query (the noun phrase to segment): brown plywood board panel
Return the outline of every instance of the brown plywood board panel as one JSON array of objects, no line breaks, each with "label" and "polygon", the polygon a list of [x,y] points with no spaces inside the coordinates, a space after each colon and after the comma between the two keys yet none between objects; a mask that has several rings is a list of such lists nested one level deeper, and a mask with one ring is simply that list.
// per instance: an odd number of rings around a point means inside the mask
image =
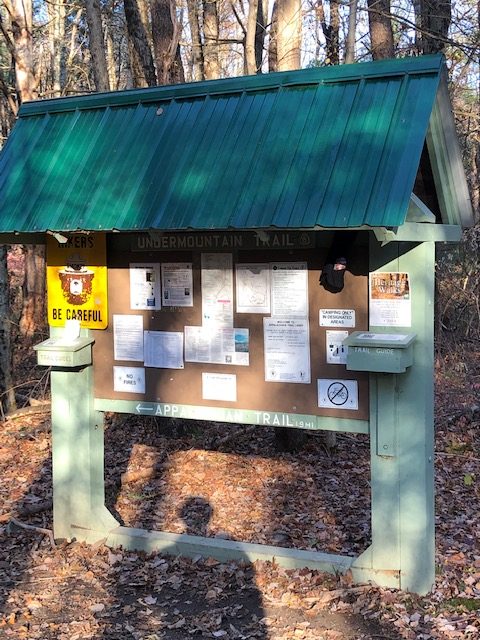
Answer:
[{"label": "brown plywood board panel", "polygon": [[[319,326],[319,309],[355,309],[356,323],[347,331],[368,330],[368,248],[360,246],[353,249],[349,260],[344,289],[339,293],[329,293],[319,283],[319,278],[327,253],[327,247],[259,250],[254,248],[240,249],[235,247],[232,252],[234,269],[234,327],[249,329],[249,366],[190,362],[185,362],[184,369],[163,369],[146,367],[145,372],[145,394],[115,392],[113,388],[113,366],[144,367],[141,362],[114,361],[113,314],[142,315],[144,330],[184,332],[185,326],[198,326],[202,324],[201,249],[175,251],[163,250],[133,251],[131,236],[122,235],[109,239],[108,265],[109,326],[105,331],[94,331],[95,342],[94,351],[95,397],[105,399],[156,402],[323,416],[364,420],[369,419],[368,396],[368,374],[346,371],[345,365],[326,364],[326,331],[335,328]],[[276,262],[307,262],[311,380],[309,384],[265,381],[264,345],[264,332],[263,319],[271,314],[249,313],[236,313],[235,286],[235,264],[248,263],[272,264]],[[173,263],[191,262],[193,269],[193,307],[164,307],[159,310],[130,310],[130,263]],[[317,382],[319,378],[358,381],[359,410],[319,408]],[[236,374],[237,402],[206,400],[202,398],[202,372],[229,374]]]}]

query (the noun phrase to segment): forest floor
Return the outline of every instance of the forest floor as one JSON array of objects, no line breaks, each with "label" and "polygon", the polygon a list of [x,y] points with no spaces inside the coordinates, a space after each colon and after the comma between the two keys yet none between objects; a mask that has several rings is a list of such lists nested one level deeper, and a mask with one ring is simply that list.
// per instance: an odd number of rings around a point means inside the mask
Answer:
[{"label": "forest floor", "polygon": [[[0,421],[0,638],[27,638],[32,640],[137,639],[144,640],[202,638],[290,640],[324,640],[480,638],[480,352],[471,350],[463,356],[453,354],[438,361],[436,375],[436,583],[433,591],[426,597],[366,585],[353,585],[348,574],[342,577],[306,570],[286,570],[266,561],[250,564],[143,554],[74,542],[56,541],[39,529],[52,529],[50,414],[28,414]],[[339,434],[335,450],[327,448],[320,434],[310,434],[305,447],[295,454],[278,452],[272,428],[194,423],[111,414],[107,416],[105,469],[109,508],[125,525],[276,545],[356,555],[368,546],[370,534],[369,449],[367,437]],[[47,398],[47,373],[35,365],[30,350],[17,353],[17,374],[23,398]]]}]

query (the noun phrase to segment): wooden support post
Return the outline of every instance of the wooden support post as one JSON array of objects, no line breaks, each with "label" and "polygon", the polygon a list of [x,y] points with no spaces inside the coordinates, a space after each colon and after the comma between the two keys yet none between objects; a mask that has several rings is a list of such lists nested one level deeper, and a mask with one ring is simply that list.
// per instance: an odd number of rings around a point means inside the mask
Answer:
[{"label": "wooden support post", "polygon": [[[67,538],[78,537],[78,530],[72,533],[72,526],[108,531],[119,524],[105,507],[104,478],[104,442],[103,413],[93,411],[93,370],[91,365],[79,369],[53,368],[51,374],[52,418],[52,452],[54,534],[55,538]],[[59,330],[52,330],[52,336],[59,337]]]},{"label": "wooden support post", "polygon": [[[400,327],[395,331],[416,334],[413,365],[402,374],[371,374],[371,474],[372,496],[372,545],[352,565],[354,576],[357,580],[370,579],[384,586],[397,586],[402,589],[423,594],[431,590],[435,577],[434,548],[434,469],[433,464],[434,446],[433,407],[434,347],[433,342],[434,318],[434,242],[425,242],[420,244],[392,243],[382,248],[373,240],[370,253],[371,271],[400,272],[410,274],[412,320],[411,327]],[[372,332],[389,332],[388,327],[369,326]]]}]

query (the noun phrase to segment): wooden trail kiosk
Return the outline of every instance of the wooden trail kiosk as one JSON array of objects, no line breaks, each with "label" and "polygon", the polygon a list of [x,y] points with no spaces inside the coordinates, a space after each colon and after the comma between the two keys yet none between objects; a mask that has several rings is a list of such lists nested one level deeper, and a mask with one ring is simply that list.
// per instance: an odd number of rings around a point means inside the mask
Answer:
[{"label": "wooden trail kiosk", "polygon": [[[356,580],[425,593],[434,584],[433,338],[435,242],[457,242],[473,217],[448,98],[443,58],[428,56],[26,103],[0,158],[0,241],[7,243],[46,243],[50,338],[36,347],[39,363],[51,367],[54,535],[151,551],[230,558],[275,558],[280,564],[340,572],[351,569]],[[104,411],[294,428],[370,434],[372,543],[358,558],[121,527],[104,505]]]}]

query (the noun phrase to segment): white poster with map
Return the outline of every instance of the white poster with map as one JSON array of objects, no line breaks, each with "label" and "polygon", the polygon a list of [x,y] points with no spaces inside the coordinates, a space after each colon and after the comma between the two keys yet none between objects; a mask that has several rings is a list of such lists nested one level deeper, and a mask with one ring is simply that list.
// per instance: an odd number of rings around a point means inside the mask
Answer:
[{"label": "white poster with map", "polygon": [[236,264],[236,307],[237,313],[257,313],[270,314],[270,270],[268,265],[257,263]]},{"label": "white poster with map", "polygon": [[249,366],[249,330],[241,328],[219,328],[195,326],[185,326],[185,361],[190,362],[197,362],[232,365]]},{"label": "white poster with map", "polygon": [[202,324],[211,326],[222,327],[233,327],[233,277],[232,254],[228,253],[201,253],[201,280],[202,302]]}]

